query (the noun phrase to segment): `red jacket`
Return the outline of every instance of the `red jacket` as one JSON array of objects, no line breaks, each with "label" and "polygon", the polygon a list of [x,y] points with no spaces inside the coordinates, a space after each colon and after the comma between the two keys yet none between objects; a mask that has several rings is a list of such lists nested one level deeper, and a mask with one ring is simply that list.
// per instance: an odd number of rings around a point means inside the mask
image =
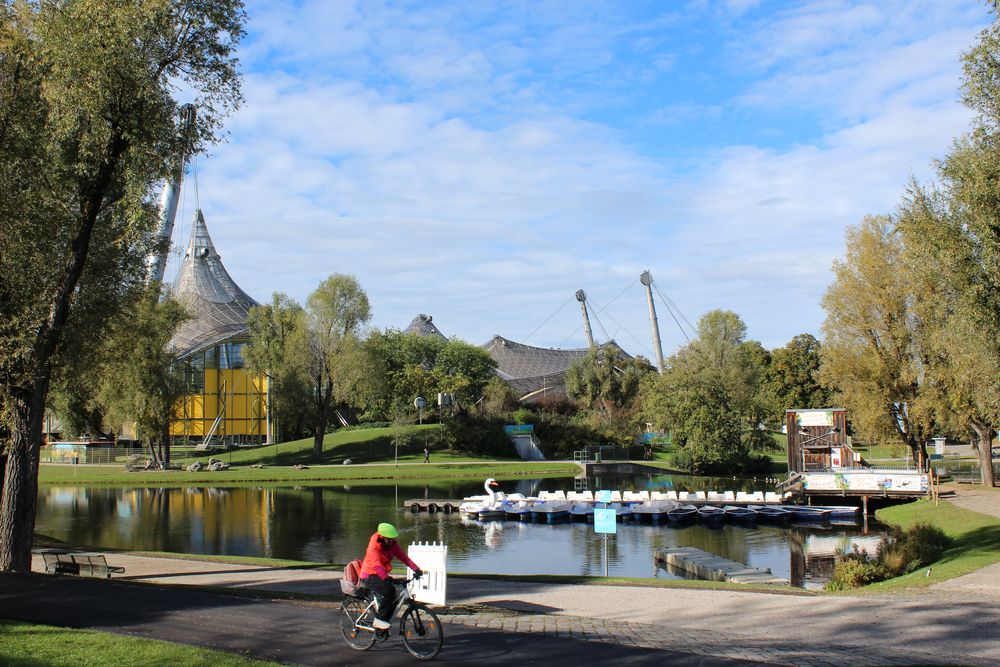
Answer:
[{"label": "red jacket", "polygon": [[388,546],[380,539],[380,535],[376,532],[370,538],[359,576],[362,580],[373,574],[382,579],[387,579],[392,568],[391,562],[394,557],[408,566],[411,570],[419,570],[418,566],[409,558],[396,541],[393,541],[392,545]]}]

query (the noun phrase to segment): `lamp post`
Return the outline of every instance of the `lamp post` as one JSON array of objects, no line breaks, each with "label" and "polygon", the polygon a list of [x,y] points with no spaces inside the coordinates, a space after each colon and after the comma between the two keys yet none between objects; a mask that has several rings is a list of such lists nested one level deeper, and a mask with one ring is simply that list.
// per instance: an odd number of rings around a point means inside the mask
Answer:
[{"label": "lamp post", "polygon": [[[827,432],[820,435],[809,438],[797,444],[800,448],[802,463],[802,472],[805,472],[806,467],[805,460],[805,445],[811,442],[824,439],[839,432],[840,431],[839,427],[834,427]],[[803,428],[799,428],[798,433],[800,435],[809,435],[809,432]],[[831,445],[836,443],[826,442]]]}]

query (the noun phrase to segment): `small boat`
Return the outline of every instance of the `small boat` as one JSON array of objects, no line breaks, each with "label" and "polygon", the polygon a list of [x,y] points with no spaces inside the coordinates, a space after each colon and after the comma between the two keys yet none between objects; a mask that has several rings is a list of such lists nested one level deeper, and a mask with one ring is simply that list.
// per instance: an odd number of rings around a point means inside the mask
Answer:
[{"label": "small boat", "polygon": [[527,500],[522,500],[516,501],[506,500],[502,505],[505,517],[512,520],[531,520],[530,511],[532,503]]},{"label": "small boat", "polygon": [[828,522],[832,514],[831,510],[820,507],[799,505],[785,505],[784,507],[793,513],[792,522],[802,522],[821,523]]},{"label": "small boat", "polygon": [[706,505],[697,509],[697,516],[699,521],[709,527],[721,527],[725,521],[726,513],[723,509],[716,507]]},{"label": "small boat", "polygon": [[669,500],[651,500],[631,505],[632,516],[638,521],[648,518],[652,522],[657,522],[666,517],[668,512],[678,506],[677,502]]},{"label": "small boat", "polygon": [[[502,519],[505,515],[505,510],[502,503],[497,503],[491,507],[484,507],[474,513],[479,519],[484,520]],[[471,512],[468,514],[472,515],[473,513]]]},{"label": "small boat", "polygon": [[755,511],[757,515],[758,522],[763,523],[782,525],[786,525],[792,520],[794,513],[786,508],[773,505],[748,505],[748,509]]},{"label": "small boat", "polygon": [[[474,496],[466,497],[459,507],[460,513],[476,516],[480,515],[480,512],[498,509],[502,500],[493,488],[499,485],[492,477],[485,480],[484,487],[487,493],[485,496]],[[500,515],[504,515],[502,509]]]},{"label": "small boat", "polygon": [[540,521],[553,522],[564,519],[568,519],[571,504],[564,500],[547,500],[535,502],[530,509],[533,521]]},{"label": "small boat", "polygon": [[669,523],[674,524],[680,524],[697,519],[698,508],[692,505],[681,505],[670,510],[666,513],[666,517]]},{"label": "small boat", "polygon": [[725,513],[726,520],[743,525],[750,526],[756,526],[758,518],[757,512],[751,509],[744,507],[730,505],[726,505],[722,509]]},{"label": "small boat", "polygon": [[848,521],[855,522],[860,519],[861,508],[856,506],[820,506],[816,509],[829,510],[831,513],[829,517],[831,521]]},{"label": "small boat", "polygon": [[579,502],[572,505],[569,512],[571,520],[582,521],[593,521],[594,510],[594,506],[592,503],[584,502]]}]

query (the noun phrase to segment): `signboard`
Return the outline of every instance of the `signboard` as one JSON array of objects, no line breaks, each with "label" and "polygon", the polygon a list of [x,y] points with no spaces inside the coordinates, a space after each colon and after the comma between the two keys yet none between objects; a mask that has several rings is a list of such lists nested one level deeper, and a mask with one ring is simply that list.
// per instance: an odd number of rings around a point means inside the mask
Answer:
[{"label": "signboard", "polygon": [[833,411],[811,411],[797,413],[797,419],[800,426],[805,427],[832,427],[834,423]]},{"label": "signboard", "polygon": [[616,516],[616,510],[613,508],[599,508],[594,510],[594,520],[595,532],[607,534],[616,534],[617,525]]},{"label": "signboard", "polygon": [[509,435],[529,435],[533,434],[533,424],[517,424],[515,425],[505,425],[504,428],[505,433]]},{"label": "signboard", "polygon": [[926,474],[902,472],[896,473],[890,472],[876,473],[829,473],[825,474],[811,473],[805,473],[804,488],[810,491],[840,491],[844,490],[880,492],[884,490],[920,493],[925,493],[928,488],[928,478]]},{"label": "signboard", "polygon": [[611,490],[601,490],[597,492],[595,498],[596,502],[606,504],[611,502]]},{"label": "signboard", "polygon": [[832,467],[842,467],[842,448],[836,447],[831,449],[831,463]]}]

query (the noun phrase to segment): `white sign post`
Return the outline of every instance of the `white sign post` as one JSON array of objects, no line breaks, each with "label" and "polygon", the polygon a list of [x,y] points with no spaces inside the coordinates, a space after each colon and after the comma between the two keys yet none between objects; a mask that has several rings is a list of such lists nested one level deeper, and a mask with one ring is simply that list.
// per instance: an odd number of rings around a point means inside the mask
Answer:
[{"label": "white sign post", "polygon": [[[447,553],[448,549],[445,544],[431,543],[412,543],[408,549],[408,555],[421,569],[424,575],[418,580],[409,583],[409,592],[414,599],[427,604],[445,606],[446,602],[447,572]],[[408,569],[408,578],[412,577],[412,571]]]}]

